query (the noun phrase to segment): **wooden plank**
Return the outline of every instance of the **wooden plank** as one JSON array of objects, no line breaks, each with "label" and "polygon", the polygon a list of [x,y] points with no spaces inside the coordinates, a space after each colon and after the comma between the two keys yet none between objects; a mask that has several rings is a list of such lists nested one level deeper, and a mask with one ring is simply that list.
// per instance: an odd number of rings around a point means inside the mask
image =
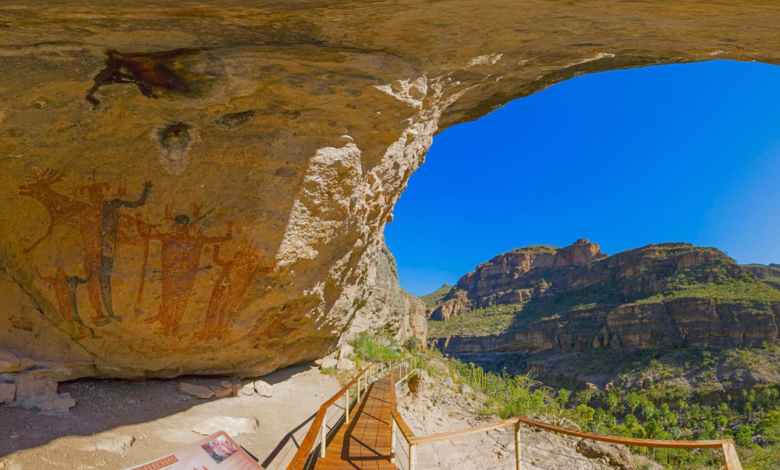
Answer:
[{"label": "wooden plank", "polygon": [[733,443],[725,443],[722,447],[724,453],[725,467],[726,470],[742,470],[742,466],[735,448]]},{"label": "wooden plank", "polygon": [[308,432],[290,463],[286,470],[302,470],[312,451],[326,413],[328,408],[340,398],[367,372],[369,368],[379,363],[373,363],[359,373],[341,390],[329,400],[321,406],[310,427]]}]

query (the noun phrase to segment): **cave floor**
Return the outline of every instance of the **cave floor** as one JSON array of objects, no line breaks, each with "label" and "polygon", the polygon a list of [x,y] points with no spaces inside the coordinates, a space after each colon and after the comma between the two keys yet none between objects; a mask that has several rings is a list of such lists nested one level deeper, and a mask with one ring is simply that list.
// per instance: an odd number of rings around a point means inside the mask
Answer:
[{"label": "cave floor", "polygon": [[[121,469],[145,462],[175,451],[203,438],[191,429],[212,417],[254,418],[260,423],[257,432],[233,435],[236,442],[258,459],[267,470],[283,469],[293,456],[319,406],[340,389],[337,379],[309,366],[299,366],[278,371],[261,378],[274,386],[273,397],[267,398],[257,395],[204,400],[192,398],[186,401],[179,400],[176,384],[182,382],[209,386],[218,384],[226,377],[183,377],[175,379],[140,382],[109,380],[82,380],[61,384],[58,392],[70,393],[77,403],[66,415],[50,415],[16,406],[0,405],[0,466],[3,470],[46,469]],[[128,440],[127,435],[135,439],[129,448],[121,444],[121,439]],[[103,442],[102,449],[94,450],[94,442]]]}]

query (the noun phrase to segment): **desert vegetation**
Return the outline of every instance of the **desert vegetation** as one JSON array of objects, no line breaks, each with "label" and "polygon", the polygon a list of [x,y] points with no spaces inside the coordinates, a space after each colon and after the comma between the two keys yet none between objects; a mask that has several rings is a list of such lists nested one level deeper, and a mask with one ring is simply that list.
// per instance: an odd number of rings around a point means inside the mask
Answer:
[{"label": "desert vegetation", "polygon": [[[629,437],[678,440],[734,439],[745,469],[760,470],[775,470],[780,459],[780,385],[750,388],[724,397],[701,401],[688,389],[677,390],[649,381],[637,390],[619,386],[604,390],[583,387],[568,389],[544,384],[531,373],[516,375],[486,371],[481,367],[444,356],[437,350],[424,348],[420,341],[410,341],[403,345],[388,338],[359,335],[353,343],[354,348],[353,359],[365,364],[382,360],[410,359],[417,368],[440,380],[452,379],[453,386],[467,385],[475,408],[479,413],[501,417],[522,416],[549,421],[564,426],[575,426],[587,431]],[[719,456],[716,451],[659,450],[631,449],[635,455],[643,454],[670,469],[703,469],[716,467]],[[698,358],[702,368],[713,366],[716,360],[729,361],[738,366],[750,361],[764,361],[780,352],[776,346],[765,345],[760,353],[747,350],[725,352],[723,357],[717,358],[703,350]],[[652,369],[661,376],[670,376],[681,373],[673,365],[650,358],[643,367]]]}]

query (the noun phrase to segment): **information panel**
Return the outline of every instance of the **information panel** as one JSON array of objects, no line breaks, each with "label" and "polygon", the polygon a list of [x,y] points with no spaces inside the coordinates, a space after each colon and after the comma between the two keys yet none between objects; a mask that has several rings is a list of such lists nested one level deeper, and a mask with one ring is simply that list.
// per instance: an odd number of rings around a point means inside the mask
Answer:
[{"label": "information panel", "polygon": [[139,465],[131,467],[124,470],[265,470],[257,463],[237,444],[225,432],[221,431],[174,453],[164,457]]}]

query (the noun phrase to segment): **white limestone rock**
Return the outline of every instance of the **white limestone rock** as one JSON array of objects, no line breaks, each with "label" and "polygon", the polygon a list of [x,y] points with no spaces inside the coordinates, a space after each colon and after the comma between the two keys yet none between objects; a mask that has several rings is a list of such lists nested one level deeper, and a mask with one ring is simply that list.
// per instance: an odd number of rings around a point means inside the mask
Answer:
[{"label": "white limestone rock", "polygon": [[256,432],[259,425],[258,420],[247,418],[237,418],[226,416],[217,416],[208,419],[192,427],[192,430],[196,433],[207,436],[211,435],[219,431],[223,431],[232,437],[236,436],[243,433],[252,433]]},{"label": "white limestone rock", "polygon": [[344,357],[338,361],[336,366],[338,371],[350,371],[354,370],[356,366],[354,362]]},{"label": "white limestone rock", "polygon": [[261,380],[254,381],[254,388],[257,394],[261,396],[269,398],[273,396],[273,386]]}]

